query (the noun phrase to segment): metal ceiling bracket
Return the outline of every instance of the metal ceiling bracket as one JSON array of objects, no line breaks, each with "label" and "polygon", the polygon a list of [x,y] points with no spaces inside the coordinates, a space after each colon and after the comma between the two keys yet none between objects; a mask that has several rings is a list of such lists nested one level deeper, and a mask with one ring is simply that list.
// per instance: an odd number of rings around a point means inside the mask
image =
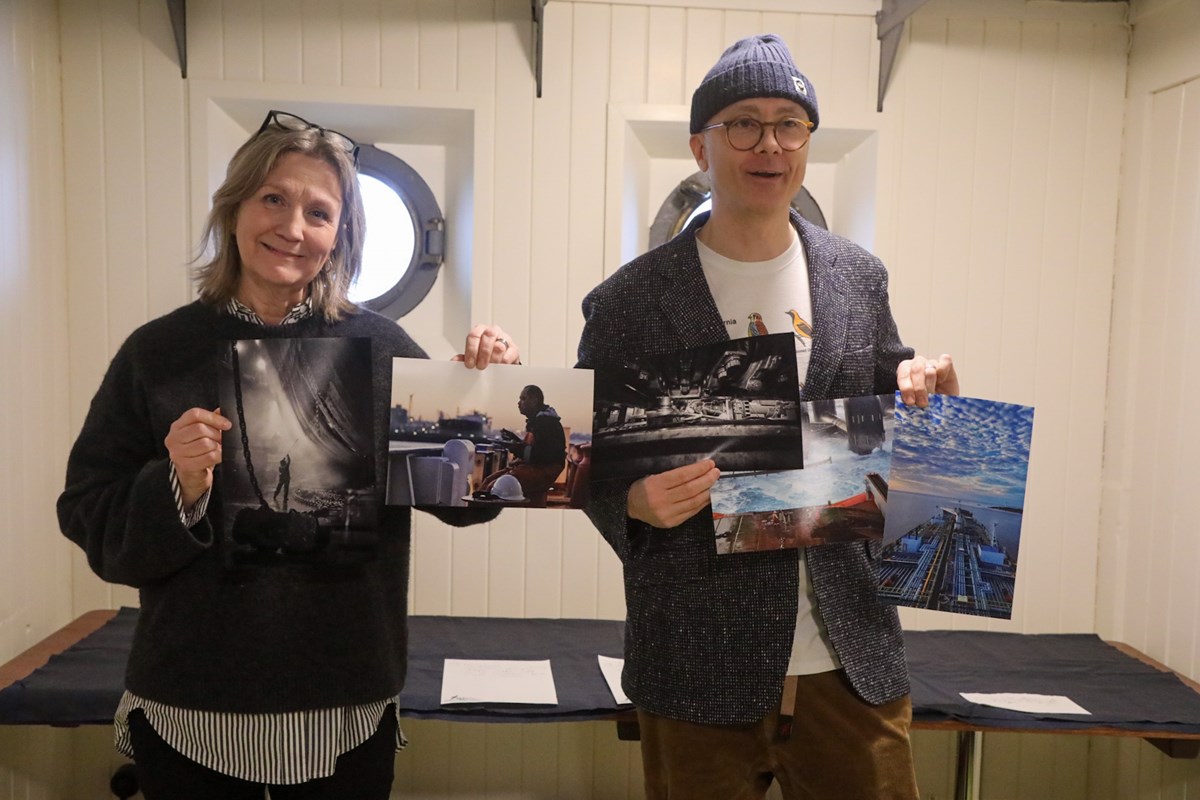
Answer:
[{"label": "metal ceiling bracket", "polygon": [[908,18],[927,2],[927,0],[883,0],[881,10],[876,13],[877,38],[880,42],[880,60],[877,102],[877,111],[882,113],[884,96],[889,85],[905,23]]},{"label": "metal ceiling bracket", "polygon": [[186,17],[186,0],[166,0],[174,36],[182,78],[187,79]]},{"label": "metal ceiling bracket", "polygon": [[531,5],[534,28],[534,67],[536,86],[536,97],[540,98],[542,94],[543,39],[544,15],[545,6],[548,0],[531,0]]}]

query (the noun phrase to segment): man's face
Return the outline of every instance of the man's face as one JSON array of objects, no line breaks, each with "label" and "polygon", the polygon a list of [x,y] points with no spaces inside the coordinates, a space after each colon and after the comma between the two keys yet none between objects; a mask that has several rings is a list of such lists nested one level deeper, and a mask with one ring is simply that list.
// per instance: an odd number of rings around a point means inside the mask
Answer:
[{"label": "man's face", "polygon": [[536,410],[536,404],[531,394],[524,389],[519,396],[518,403],[518,409],[521,414],[528,416]]},{"label": "man's face", "polygon": [[[765,128],[758,144],[749,151],[739,151],[730,146],[725,128],[716,128],[692,135],[690,145],[698,166],[708,175],[712,187],[713,213],[757,216],[784,213],[801,187],[805,176],[809,143],[794,151],[784,151],[776,140],[773,127]],[[804,108],[793,101],[782,98],[751,98],[730,105],[718,112],[707,124],[711,125],[745,117],[772,124],[787,117],[809,120]]]}]

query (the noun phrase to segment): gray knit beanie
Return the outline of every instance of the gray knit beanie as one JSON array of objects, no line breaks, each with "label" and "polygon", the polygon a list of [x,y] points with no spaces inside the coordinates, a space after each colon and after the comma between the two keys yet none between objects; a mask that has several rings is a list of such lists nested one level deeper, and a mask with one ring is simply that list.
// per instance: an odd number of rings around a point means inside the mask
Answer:
[{"label": "gray knit beanie", "polygon": [[792,100],[806,109],[814,131],[819,123],[817,100],[813,86],[797,68],[785,43],[775,34],[761,34],[742,39],[728,47],[692,95],[690,133],[697,133],[721,110],[731,104],[748,98],[765,97],[778,97]]}]

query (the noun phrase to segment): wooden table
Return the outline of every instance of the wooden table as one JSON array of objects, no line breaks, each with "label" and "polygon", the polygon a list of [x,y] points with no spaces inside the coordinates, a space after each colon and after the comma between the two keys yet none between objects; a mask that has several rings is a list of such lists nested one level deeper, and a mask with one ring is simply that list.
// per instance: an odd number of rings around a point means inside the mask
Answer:
[{"label": "wooden table", "polygon": [[[555,722],[604,719],[617,720],[622,738],[636,738],[636,718],[628,706],[616,706],[594,660],[597,654],[621,656],[623,623],[603,620],[520,620],[493,618],[410,617],[410,678],[401,697],[400,716],[465,721],[508,722]],[[990,634],[962,631],[926,631],[906,633],[913,675],[914,729],[957,732],[956,799],[970,798],[977,737],[983,733],[1045,733],[1142,738],[1172,758],[1195,758],[1200,752],[1200,710],[1181,723],[1117,722],[1098,717],[1048,722],[1002,711],[997,719],[955,716],[938,710],[941,705],[923,700],[932,668],[927,658],[936,640],[942,649],[935,662],[945,675],[983,681],[995,671],[993,662],[971,661],[966,644],[999,642],[1006,652],[1029,645],[1052,652],[1068,643],[1103,648],[1104,659],[1141,676],[1128,678],[1114,690],[1129,705],[1137,706],[1139,692],[1146,683],[1161,683],[1175,693],[1171,708],[1200,709],[1200,683],[1180,675],[1128,645],[1109,642],[1115,653],[1093,636]],[[91,610],[0,667],[0,724],[108,724],[122,691],[121,676],[137,611]],[[446,658],[551,658],[561,705],[555,707],[441,706],[438,695],[442,661]],[[49,674],[70,674],[80,691],[98,698],[85,713],[62,707],[67,694],[60,685],[46,695],[56,702],[43,705],[40,684]],[[75,646],[93,633],[107,641],[107,664],[102,670],[93,662],[105,648]],[[1058,693],[1077,696],[1077,681],[1067,679]],[[976,714],[982,708],[962,702]],[[54,656],[64,656],[43,670]],[[950,686],[946,698],[960,688]],[[1161,714],[1161,699],[1154,708]]]}]

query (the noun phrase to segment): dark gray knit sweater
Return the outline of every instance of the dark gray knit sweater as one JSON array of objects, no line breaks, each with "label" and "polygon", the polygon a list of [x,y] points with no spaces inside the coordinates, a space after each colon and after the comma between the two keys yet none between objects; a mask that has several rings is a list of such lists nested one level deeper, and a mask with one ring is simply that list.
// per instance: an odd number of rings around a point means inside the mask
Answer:
[{"label": "dark gray knit sweater", "polygon": [[[406,610],[410,549],[410,509],[380,504],[381,547],[373,561],[351,566],[301,564],[240,571],[226,571],[217,552],[222,515],[220,481],[216,479],[205,519],[190,530],[182,525],[169,484],[169,461],[164,439],[172,422],[190,407],[217,407],[217,360],[220,343],[233,339],[286,337],[370,337],[372,344],[377,486],[385,485],[392,357],[426,357],[423,351],[393,322],[366,310],[333,324],[316,315],[292,325],[259,327],[196,302],[142,326],[129,337],[112,361],[69,458],[65,489],[58,501],[59,527],[86,552],[91,567],[102,579],[139,588],[141,612],[126,674],[127,688],[141,697],[180,707],[213,711],[273,713],[367,703],[397,694],[405,679],[407,641]],[[495,514],[448,508],[437,515],[453,525],[483,522]]]}]

